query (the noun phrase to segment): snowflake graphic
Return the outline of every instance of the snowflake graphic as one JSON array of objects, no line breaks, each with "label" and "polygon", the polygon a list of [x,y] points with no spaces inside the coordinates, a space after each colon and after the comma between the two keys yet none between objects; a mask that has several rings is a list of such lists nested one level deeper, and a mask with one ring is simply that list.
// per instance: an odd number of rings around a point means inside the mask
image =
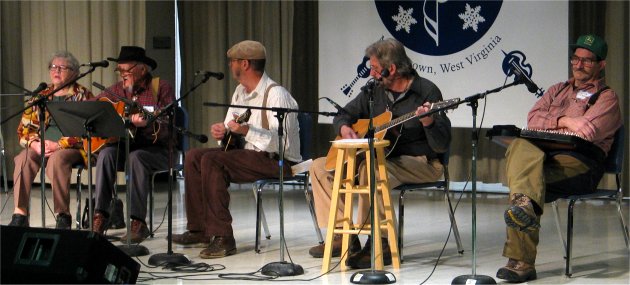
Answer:
[{"label": "snowflake graphic", "polygon": [[478,24],[484,22],[485,22],[485,18],[480,15],[481,6],[477,6],[473,10],[467,2],[466,4],[466,11],[463,13],[459,14],[459,18],[461,18],[464,22],[462,29],[465,30],[470,27],[476,32],[478,31]]},{"label": "snowflake graphic", "polygon": [[409,10],[405,10],[402,6],[399,6],[399,11],[398,15],[396,15],[392,16],[392,18],[397,24],[395,30],[398,31],[404,28],[407,33],[410,33],[411,25],[417,23],[417,20],[410,15],[413,13],[413,8],[409,8]]}]

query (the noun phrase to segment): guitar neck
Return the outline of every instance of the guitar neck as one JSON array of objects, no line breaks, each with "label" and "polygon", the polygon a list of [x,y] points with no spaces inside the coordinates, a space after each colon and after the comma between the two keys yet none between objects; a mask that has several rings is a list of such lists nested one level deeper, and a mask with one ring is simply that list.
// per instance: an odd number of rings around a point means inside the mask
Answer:
[{"label": "guitar neck", "polygon": [[375,132],[379,132],[390,128],[405,122],[418,116],[414,113],[417,111],[412,111],[396,118],[384,124],[375,127]]}]

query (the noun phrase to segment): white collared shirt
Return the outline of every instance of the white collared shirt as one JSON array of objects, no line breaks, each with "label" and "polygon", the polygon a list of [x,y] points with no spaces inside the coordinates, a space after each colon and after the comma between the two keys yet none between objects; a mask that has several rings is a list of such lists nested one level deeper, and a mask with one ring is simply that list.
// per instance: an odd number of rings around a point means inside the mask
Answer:
[{"label": "white collared shirt", "polygon": [[[245,138],[246,143],[244,148],[257,151],[264,151],[278,154],[278,120],[275,116],[275,112],[271,111],[258,110],[252,109],[250,118],[247,123],[249,130]],[[287,114],[283,122],[284,126],[283,143],[285,151],[285,160],[296,162],[302,161],[300,153],[299,126],[297,118],[297,113],[291,113]],[[256,87],[251,93],[247,93],[243,85],[239,84],[236,88],[232,98],[231,104],[262,107],[263,103],[264,94],[268,86],[275,83],[265,72]],[[288,91],[283,86],[275,86],[269,92],[266,106],[293,109],[298,109],[298,104]],[[226,128],[228,122],[234,119],[233,113],[243,114],[247,109],[229,107],[224,122]],[[261,115],[262,112],[266,113],[269,125],[269,130],[263,129]]]}]

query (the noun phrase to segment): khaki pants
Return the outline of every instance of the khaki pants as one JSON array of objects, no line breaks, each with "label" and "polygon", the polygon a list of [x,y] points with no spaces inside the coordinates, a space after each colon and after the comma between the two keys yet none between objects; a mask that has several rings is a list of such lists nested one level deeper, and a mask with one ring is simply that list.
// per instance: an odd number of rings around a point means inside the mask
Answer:
[{"label": "khaki pants", "polygon": [[[601,177],[601,172],[589,168],[587,164],[573,156],[565,153],[560,153],[549,155],[527,140],[518,138],[511,143],[506,152],[506,172],[511,196],[517,193],[524,194],[531,199],[540,223],[540,215],[542,215],[545,202],[550,202],[563,195],[590,192],[594,190]],[[525,262],[531,265],[535,264],[539,239],[539,229],[526,233],[507,226],[507,237],[504,247],[503,256]]]},{"label": "khaki pants", "polygon": [[[83,162],[82,155],[78,149],[58,149],[47,159],[46,174],[51,183],[54,200],[54,211],[56,214],[63,213],[69,214],[69,202],[70,198],[69,194],[70,182],[72,171],[72,165]],[[24,149],[14,158],[15,166],[13,178],[14,180],[14,200],[15,208],[23,211],[29,214],[29,201],[32,183],[40,168],[41,156],[31,149]]]},{"label": "khaki pants", "polygon": [[[428,161],[425,156],[401,156],[385,160],[388,174],[390,190],[404,183],[420,183],[436,181],[443,175],[443,167],[440,162],[436,159]],[[319,226],[325,228],[328,226],[329,214],[331,204],[333,180],[334,180],[334,171],[326,171],[325,168],[326,157],[321,157],[313,161],[310,172],[316,214]],[[369,211],[370,203],[368,195],[359,195],[358,208],[358,218],[357,222],[363,223],[369,215]],[[359,165],[359,182],[363,185],[367,185],[368,180],[365,161]],[[337,217],[342,217],[344,205],[342,198],[338,205]],[[380,210],[383,209],[383,200],[375,201],[381,204]],[[381,220],[385,219],[383,210],[380,214]],[[341,223],[335,226],[342,227]]]}]

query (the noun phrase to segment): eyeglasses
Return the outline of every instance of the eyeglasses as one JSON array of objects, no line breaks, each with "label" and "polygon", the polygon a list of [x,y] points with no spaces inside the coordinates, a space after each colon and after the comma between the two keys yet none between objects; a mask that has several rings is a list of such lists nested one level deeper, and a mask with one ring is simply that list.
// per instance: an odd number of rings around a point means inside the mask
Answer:
[{"label": "eyeglasses", "polygon": [[586,67],[591,67],[595,64],[594,63],[599,61],[600,60],[589,58],[585,58],[579,57],[574,55],[570,57],[570,63],[573,65],[577,65],[580,61]]},{"label": "eyeglasses", "polygon": [[49,71],[53,72],[56,71],[61,72],[65,72],[71,69],[70,67],[63,65],[57,65],[53,64],[49,66]]},{"label": "eyeglasses", "polygon": [[119,67],[118,66],[115,70],[116,73],[120,74],[124,74],[131,73],[132,69],[136,67],[139,64],[137,63],[135,64],[131,67],[128,69],[123,69]]}]

